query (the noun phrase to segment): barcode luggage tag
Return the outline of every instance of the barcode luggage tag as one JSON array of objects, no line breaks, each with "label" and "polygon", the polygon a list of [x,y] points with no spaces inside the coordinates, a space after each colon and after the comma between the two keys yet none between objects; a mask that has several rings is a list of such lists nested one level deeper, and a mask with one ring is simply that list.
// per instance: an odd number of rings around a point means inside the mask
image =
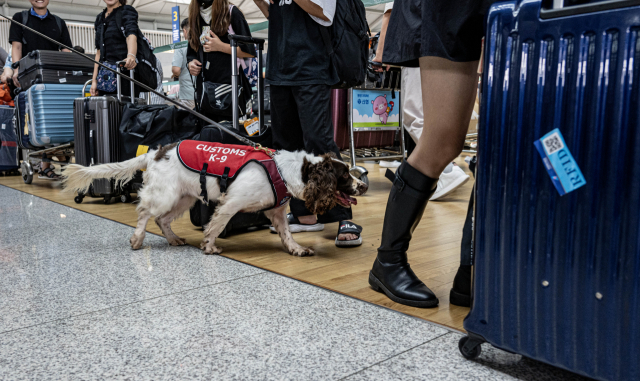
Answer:
[{"label": "barcode luggage tag", "polygon": [[245,121],[244,126],[246,131],[249,136],[253,136],[259,133],[259,123],[258,118],[252,118],[254,119]]},{"label": "barcode luggage tag", "polygon": [[587,183],[581,171],[569,150],[559,129],[554,129],[540,139],[534,142],[534,144],[540,154],[553,183],[560,195],[562,196],[581,187]]}]

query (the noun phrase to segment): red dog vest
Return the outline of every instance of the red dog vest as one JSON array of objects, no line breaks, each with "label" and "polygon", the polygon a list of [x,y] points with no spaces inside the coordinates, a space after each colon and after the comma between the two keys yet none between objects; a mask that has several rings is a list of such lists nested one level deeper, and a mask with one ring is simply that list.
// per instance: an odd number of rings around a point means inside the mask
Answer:
[{"label": "red dog vest", "polygon": [[274,160],[265,152],[249,146],[234,145],[190,140],[186,140],[179,143],[177,151],[181,163],[188,169],[194,172],[200,173],[206,163],[206,175],[219,178],[222,182],[227,180],[233,180],[248,163],[253,162],[260,164],[268,175],[275,198],[275,203],[270,209],[279,207],[285,204],[291,197],[281,176]]}]

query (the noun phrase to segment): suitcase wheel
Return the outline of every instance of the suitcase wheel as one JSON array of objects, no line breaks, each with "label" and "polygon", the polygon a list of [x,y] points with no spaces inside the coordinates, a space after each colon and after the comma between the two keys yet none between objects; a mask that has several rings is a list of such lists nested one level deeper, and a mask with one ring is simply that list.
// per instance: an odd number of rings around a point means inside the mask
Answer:
[{"label": "suitcase wheel", "polygon": [[130,194],[131,193],[125,193],[120,196],[120,201],[123,203],[130,203],[132,202],[132,198]]},{"label": "suitcase wheel", "polygon": [[111,202],[112,197],[110,195],[108,196],[104,196],[104,197],[103,201],[105,205],[109,205]]},{"label": "suitcase wheel", "polygon": [[221,238],[223,239],[227,237],[228,235],[228,230],[226,226],[222,232],[221,232],[217,238]]},{"label": "suitcase wheel", "polygon": [[31,184],[33,179],[33,174],[29,174],[28,172],[24,171],[23,172],[22,177],[25,184]]},{"label": "suitcase wheel", "polygon": [[468,336],[463,336],[459,341],[459,349],[463,357],[469,360],[473,360],[480,356],[481,352],[481,341],[472,339]]},{"label": "suitcase wheel", "polygon": [[82,203],[84,198],[84,195],[80,195],[81,194],[77,195],[74,199],[74,202],[78,204]]},{"label": "suitcase wheel", "polygon": [[368,177],[366,174],[362,174],[359,179],[360,180],[364,182],[367,186],[367,187],[369,186],[369,182]]}]

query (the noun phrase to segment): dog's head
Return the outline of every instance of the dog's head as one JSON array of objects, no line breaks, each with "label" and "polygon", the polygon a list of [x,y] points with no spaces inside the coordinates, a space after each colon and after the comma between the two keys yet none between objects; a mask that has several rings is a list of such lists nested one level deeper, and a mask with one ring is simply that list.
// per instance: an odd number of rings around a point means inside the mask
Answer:
[{"label": "dog's head", "polygon": [[321,214],[333,208],[337,204],[347,207],[358,202],[351,196],[359,196],[363,194],[367,191],[368,187],[365,183],[357,179],[350,174],[348,165],[341,161],[337,160],[333,154],[327,154],[322,156],[322,160],[314,164],[305,159],[302,168],[302,179],[305,184],[303,195],[307,209],[314,214]]}]

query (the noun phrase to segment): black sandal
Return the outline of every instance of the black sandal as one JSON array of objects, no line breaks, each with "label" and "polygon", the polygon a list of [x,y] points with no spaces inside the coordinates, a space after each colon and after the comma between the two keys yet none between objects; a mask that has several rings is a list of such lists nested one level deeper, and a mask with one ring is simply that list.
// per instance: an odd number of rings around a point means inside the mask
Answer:
[{"label": "black sandal", "polygon": [[[335,244],[338,247],[348,247],[359,246],[362,244],[362,240],[361,233],[363,229],[362,227],[352,222],[344,221],[340,221],[338,233],[336,237]],[[353,240],[339,240],[338,237],[342,234],[352,234],[357,235],[357,239]]]},{"label": "black sandal", "polygon": [[60,176],[56,174],[55,173],[50,167],[49,167],[41,171],[40,172],[38,178],[42,179],[53,180],[59,180]]}]

